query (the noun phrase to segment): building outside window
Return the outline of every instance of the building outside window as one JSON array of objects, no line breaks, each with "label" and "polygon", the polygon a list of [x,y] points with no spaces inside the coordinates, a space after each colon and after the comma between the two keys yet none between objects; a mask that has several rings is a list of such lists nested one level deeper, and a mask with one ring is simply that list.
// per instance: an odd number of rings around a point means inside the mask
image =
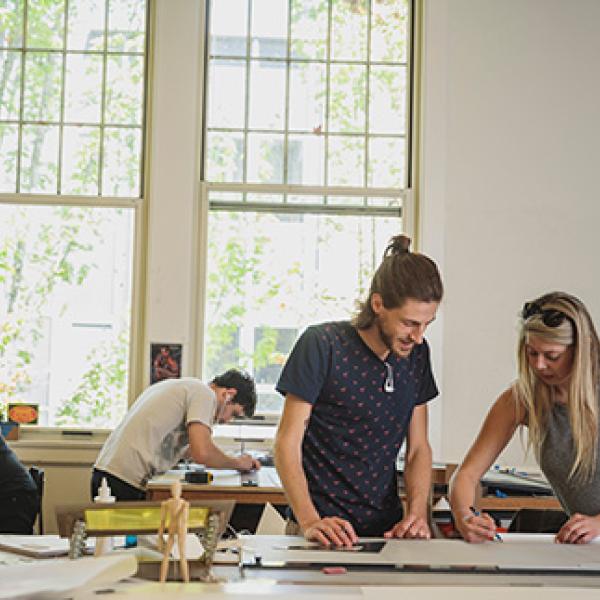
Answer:
[{"label": "building outside window", "polygon": [[202,201],[208,223],[203,354],[205,380],[227,367],[242,366],[254,374],[259,387],[259,412],[280,413],[283,401],[273,386],[296,338],[308,324],[351,317],[357,300],[365,297],[373,273],[391,236],[407,230],[411,182],[411,89],[412,2],[406,0],[215,0],[208,4]]},{"label": "building outside window", "polygon": [[142,182],[147,6],[144,0],[6,0],[0,8],[0,256],[0,408],[13,401],[39,403],[40,426],[114,427],[127,410],[134,232],[136,213],[143,196]]}]

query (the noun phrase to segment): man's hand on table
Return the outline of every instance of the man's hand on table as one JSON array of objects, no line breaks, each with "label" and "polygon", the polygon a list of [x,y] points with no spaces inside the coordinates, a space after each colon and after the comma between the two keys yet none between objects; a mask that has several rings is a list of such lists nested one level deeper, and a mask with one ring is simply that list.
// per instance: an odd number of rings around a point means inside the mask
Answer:
[{"label": "man's hand on table", "polygon": [[338,517],[325,517],[301,526],[306,540],[316,541],[325,546],[329,547],[331,546],[350,547],[358,542],[358,538],[350,522]]},{"label": "man's hand on table", "polygon": [[384,533],[384,538],[427,539],[431,539],[431,532],[426,518],[418,515],[410,513],[406,516],[392,528]]}]

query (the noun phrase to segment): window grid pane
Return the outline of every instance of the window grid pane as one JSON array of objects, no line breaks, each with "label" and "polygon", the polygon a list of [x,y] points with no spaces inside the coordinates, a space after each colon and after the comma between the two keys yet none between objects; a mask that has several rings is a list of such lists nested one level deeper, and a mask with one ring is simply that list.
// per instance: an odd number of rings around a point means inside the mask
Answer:
[{"label": "window grid pane", "polygon": [[[127,409],[134,236],[137,203],[130,200],[142,197],[147,0],[4,0],[0,20],[0,153],[0,193],[11,196],[0,200],[0,327],[5,334],[0,341],[0,410],[10,401],[39,403],[41,426],[114,427]],[[18,194],[43,194],[20,202]]]},{"label": "window grid pane", "polygon": [[211,235],[208,243],[205,345],[203,376],[210,379],[229,368],[244,368],[255,375],[258,394],[257,412],[281,412],[283,400],[274,390],[274,385],[297,336],[310,323],[349,318],[353,311],[355,300],[366,295],[372,274],[378,263],[388,239],[402,228],[402,221],[396,217],[289,213],[279,211],[277,202],[273,202],[272,212],[240,212],[234,205],[227,210],[210,212],[208,226]]},{"label": "window grid pane", "polygon": [[[258,412],[281,412],[282,398],[272,389],[298,334],[310,323],[351,316],[357,299],[363,299],[388,239],[404,229],[403,201],[407,196],[407,164],[409,132],[406,126],[410,96],[408,57],[411,0],[303,0],[210,0],[209,12],[205,130],[203,201],[209,206],[208,225],[203,377],[208,380],[229,367],[247,368],[257,380]],[[386,25],[385,18],[394,22],[393,28]]]},{"label": "window grid pane", "polygon": [[[142,154],[143,113],[145,86],[146,0],[55,0],[42,4],[13,0],[7,3],[0,31],[0,80],[7,82],[0,96],[0,131],[8,131],[8,125],[17,125],[17,153],[3,160],[2,192],[18,193],[71,194],[74,189],[82,189],[82,195],[99,196],[116,192],[119,197],[141,197]],[[113,181],[115,169],[104,150],[116,136],[109,126],[120,126],[130,130],[129,142],[121,144],[126,150],[119,153],[123,172]],[[74,164],[91,160],[91,168],[77,167],[77,179],[88,177],[87,181],[72,182]],[[77,148],[72,142],[75,138],[100,140]],[[8,159],[17,171],[14,178],[7,176],[11,171]],[[64,156],[69,156],[70,162],[62,173]],[[123,77],[123,72],[131,73],[132,77]]]},{"label": "window grid pane", "polygon": [[[206,181],[240,183],[240,170],[226,172],[211,159],[210,137],[218,133],[239,136],[241,140],[242,183],[278,183],[300,185],[364,186],[378,180],[390,181],[398,190],[407,188],[407,172],[404,161],[408,157],[406,127],[408,92],[407,48],[409,41],[409,0],[363,0],[351,4],[341,0],[306,5],[285,0],[256,0],[220,2],[212,0],[209,15],[208,95],[210,99],[205,122],[207,136],[204,177]],[[395,177],[373,178],[372,133],[378,138],[393,137],[390,147],[404,147],[395,157],[387,157],[387,164],[394,164]],[[229,85],[230,94],[222,94],[224,80],[218,70],[227,61],[238,66],[242,85]],[[257,135],[282,135],[283,150],[278,145],[257,144]],[[243,12],[245,26],[237,13],[233,23],[228,22],[226,14],[235,7]],[[347,42],[349,32],[360,34],[361,44],[355,47]],[[348,154],[348,173],[340,174],[339,165],[344,162],[344,146]],[[391,18],[397,27],[394,31],[384,21]],[[314,147],[322,148],[321,156],[314,157]],[[341,138],[350,134],[354,139],[343,142]],[[310,174],[300,178],[298,173],[310,170]],[[359,168],[361,173],[350,173],[351,169]],[[270,28],[266,14],[272,15]],[[308,157],[311,165],[302,163]],[[238,120],[243,113],[243,126]],[[235,106],[233,113],[226,109]]]},{"label": "window grid pane", "polygon": [[129,208],[53,206],[2,204],[0,208],[0,249],[4,258],[0,267],[0,323],[3,333],[0,345],[2,356],[0,367],[0,407],[4,408],[8,402],[39,403],[39,426],[115,427],[127,408],[127,374],[131,304],[131,275],[134,210]]}]

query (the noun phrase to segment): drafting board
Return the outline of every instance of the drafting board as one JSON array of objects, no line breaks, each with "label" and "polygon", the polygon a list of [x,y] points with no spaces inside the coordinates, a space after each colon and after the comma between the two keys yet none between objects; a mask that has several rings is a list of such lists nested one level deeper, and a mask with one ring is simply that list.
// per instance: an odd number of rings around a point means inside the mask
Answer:
[{"label": "drafting board", "polygon": [[481,544],[469,544],[460,540],[390,540],[379,553],[360,553],[287,550],[288,546],[298,545],[302,539],[294,536],[258,536],[246,539],[243,551],[243,565],[250,567],[277,568],[318,568],[322,565],[342,565],[349,568],[363,569],[377,569],[455,572],[498,573],[564,573],[600,575],[600,549],[597,543],[585,545],[566,545],[553,543],[553,536],[523,536],[506,536],[506,542],[492,542]]},{"label": "drafting board", "polygon": [[490,470],[481,479],[481,484],[488,488],[495,488],[502,489],[508,492],[512,490],[514,493],[537,495],[553,495],[553,491],[549,483],[541,479],[538,479],[533,476],[527,476],[514,473]]}]

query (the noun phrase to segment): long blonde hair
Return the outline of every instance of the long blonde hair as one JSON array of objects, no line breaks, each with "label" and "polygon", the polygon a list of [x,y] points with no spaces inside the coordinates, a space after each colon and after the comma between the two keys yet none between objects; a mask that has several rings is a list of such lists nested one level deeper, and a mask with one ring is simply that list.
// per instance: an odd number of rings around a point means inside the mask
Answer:
[{"label": "long blonde hair", "polygon": [[[524,308],[518,345],[518,379],[514,387],[517,401],[525,411],[528,428],[528,446],[533,449],[539,462],[542,445],[546,436],[547,424],[552,408],[553,399],[552,388],[537,377],[527,358],[526,346],[529,334],[546,341],[573,347],[573,359],[569,381],[567,407],[575,454],[569,477],[584,480],[592,479],[596,467],[598,443],[598,400],[600,368],[600,342],[589,313],[581,301],[571,295],[561,292],[552,292],[538,298],[525,307],[535,305],[535,309],[531,315]],[[542,311],[557,311],[566,317],[556,327],[545,324]]]}]

